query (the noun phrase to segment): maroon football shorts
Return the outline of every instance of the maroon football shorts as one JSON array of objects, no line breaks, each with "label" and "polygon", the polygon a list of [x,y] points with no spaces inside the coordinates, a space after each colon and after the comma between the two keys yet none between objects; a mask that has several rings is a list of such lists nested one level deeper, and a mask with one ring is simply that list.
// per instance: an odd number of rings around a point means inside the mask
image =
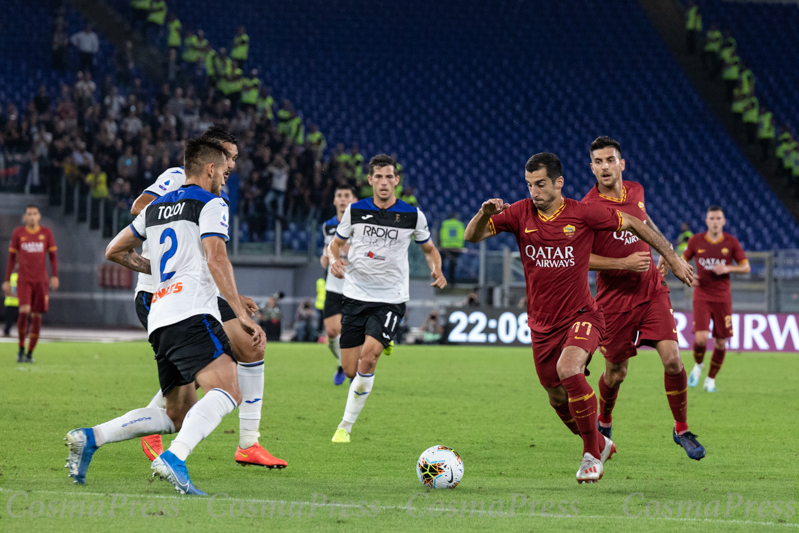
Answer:
[{"label": "maroon football shorts", "polygon": [[546,388],[554,388],[562,384],[557,371],[557,364],[563,350],[568,346],[577,346],[587,351],[589,355],[586,364],[585,375],[589,376],[588,365],[591,360],[591,355],[597,348],[603,336],[605,328],[604,316],[600,308],[583,313],[578,313],[565,325],[546,333],[541,333],[531,330],[532,346],[536,372],[542,385]]},{"label": "maroon football shorts", "polygon": [[49,288],[47,282],[41,282],[19,281],[17,291],[20,306],[31,305],[31,313],[42,313],[47,312],[49,301]]},{"label": "maroon football shorts", "polygon": [[654,347],[658,341],[667,340],[678,341],[675,321],[671,304],[669,294],[664,292],[649,301],[637,306],[630,311],[611,314],[605,312],[606,326],[605,335],[600,345],[600,351],[608,362],[619,364],[637,354],[637,348],[643,345]]},{"label": "maroon football shorts", "polygon": [[692,332],[703,331],[709,331],[709,325],[711,318],[714,324],[712,335],[715,339],[730,338],[733,336],[732,318],[732,301],[720,302],[710,302],[694,299],[693,304],[693,327]]}]

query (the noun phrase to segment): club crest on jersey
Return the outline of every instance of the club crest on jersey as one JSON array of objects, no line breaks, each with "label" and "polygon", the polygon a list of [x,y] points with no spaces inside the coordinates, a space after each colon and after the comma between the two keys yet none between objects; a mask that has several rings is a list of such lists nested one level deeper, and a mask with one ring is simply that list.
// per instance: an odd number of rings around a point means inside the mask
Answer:
[{"label": "club crest on jersey", "polygon": [[643,202],[641,201],[638,202],[638,207],[643,211],[645,211],[645,206]]},{"label": "club crest on jersey", "polygon": [[[41,234],[39,236],[39,240],[44,240],[45,238],[45,236]],[[724,251],[722,252],[726,254],[726,251]]]},{"label": "club crest on jersey", "polygon": [[572,225],[568,225],[563,228],[563,233],[568,237],[573,237],[575,234],[575,227]]},{"label": "club crest on jersey", "polygon": [[721,251],[722,255],[727,255],[729,253],[729,249],[725,247],[724,249],[723,247]]}]

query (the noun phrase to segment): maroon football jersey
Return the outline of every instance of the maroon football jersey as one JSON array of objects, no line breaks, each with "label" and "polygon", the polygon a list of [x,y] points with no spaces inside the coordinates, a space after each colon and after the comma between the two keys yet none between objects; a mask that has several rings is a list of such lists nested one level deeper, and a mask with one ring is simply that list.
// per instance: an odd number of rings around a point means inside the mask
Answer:
[{"label": "maroon football jersey", "polygon": [[17,253],[19,262],[18,277],[19,282],[48,282],[46,259],[50,252],[52,276],[57,276],[57,270],[53,262],[56,249],[54,238],[50,229],[42,226],[37,232],[31,233],[24,225],[15,229],[12,235],[9,251]]},{"label": "maroon football jersey", "polygon": [[707,232],[692,235],[682,256],[688,261],[696,256],[696,272],[698,276],[698,285],[694,289],[694,298],[704,301],[713,302],[724,302],[731,301],[730,274],[716,275],[712,270],[715,265],[732,265],[734,261],[740,265],[748,260],[738,240],[726,232],[722,232],[720,239],[714,242],[709,239]]},{"label": "maroon football jersey", "polygon": [[[653,259],[648,271],[639,273],[625,270],[597,271],[597,302],[602,306],[604,313],[611,314],[625,312],[651,300],[660,293],[669,293],[668,287],[656,267]],[[634,216],[644,223],[646,219],[644,188],[639,183],[626,181],[623,186],[622,199],[615,198],[601,194],[595,185],[584,198],[582,202],[595,203],[620,210],[624,214]],[[598,232],[595,237],[592,253],[599,256],[614,258],[624,258],[636,252],[647,252],[651,255],[650,246],[629,231]]]},{"label": "maroon football jersey", "polygon": [[527,198],[513,204],[500,214],[490,217],[489,226],[492,236],[502,232],[512,233],[517,240],[525,273],[527,300],[528,324],[533,331],[544,333],[562,326],[582,308],[591,309],[598,307],[589,290],[588,268],[595,230],[619,231],[623,223],[623,215],[618,211],[596,204],[586,204],[566,197],[562,206],[552,216],[539,214],[531,198]]}]

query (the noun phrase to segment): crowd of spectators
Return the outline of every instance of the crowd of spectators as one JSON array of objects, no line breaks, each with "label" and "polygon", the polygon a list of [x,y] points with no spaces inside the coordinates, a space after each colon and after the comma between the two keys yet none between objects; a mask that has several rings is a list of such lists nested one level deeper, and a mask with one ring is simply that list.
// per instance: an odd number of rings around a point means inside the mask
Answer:
[{"label": "crowd of spectators", "polygon": [[[36,193],[60,187],[62,176],[69,187],[77,187],[98,201],[108,200],[122,212],[128,210],[134,198],[168,168],[181,165],[185,140],[201,134],[212,125],[221,125],[239,139],[239,156],[236,170],[228,184],[232,205],[241,219],[240,234],[245,241],[263,241],[276,222],[297,224],[298,228],[333,215],[332,199],[336,185],[347,184],[363,197],[372,195],[364,170],[364,159],[355,143],[347,150],[342,143],[327,151],[325,138],[316,125],[303,119],[286,98],[277,109],[269,87],[261,83],[254,68],[245,80],[240,70],[247,58],[242,46],[250,42],[242,26],[233,40],[231,59],[224,48],[213,50],[200,29],[184,33],[174,13],[164,14],[164,25],[148,19],[144,30],[157,40],[160,26],[169,30],[164,49],[167,82],[156,91],[147,91],[136,64],[132,41],[110,58],[97,58],[97,38],[90,26],[67,39],[63,11],[59,11],[53,26],[52,68],[65,69],[69,41],[80,50],[79,70],[72,85],[62,84],[53,102],[43,84],[22,112],[12,102],[0,109],[0,177],[5,188],[23,187]],[[94,67],[98,60],[112,64],[114,73],[95,81]],[[411,187],[404,191],[404,199],[415,203]]]}]

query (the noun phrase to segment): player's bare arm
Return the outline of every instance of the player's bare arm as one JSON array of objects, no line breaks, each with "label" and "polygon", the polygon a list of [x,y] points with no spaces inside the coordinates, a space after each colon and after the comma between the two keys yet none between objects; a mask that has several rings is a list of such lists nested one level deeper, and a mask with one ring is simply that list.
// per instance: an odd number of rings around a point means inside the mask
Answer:
[{"label": "player's bare arm", "polygon": [[333,275],[339,279],[343,279],[346,271],[346,261],[340,258],[342,250],[346,243],[347,242],[336,235],[329,245],[330,266],[330,270]]},{"label": "player's bare arm", "polygon": [[636,252],[626,257],[620,258],[610,258],[593,254],[590,255],[589,266],[589,270],[599,271],[610,270],[626,270],[636,272],[645,272],[649,269],[651,261],[651,256],[649,252]]},{"label": "player's bare arm", "polygon": [[635,217],[628,216],[623,218],[622,229],[630,231],[642,240],[657,250],[660,255],[664,257],[674,273],[676,277],[686,284],[690,286],[693,280],[693,267],[683,259],[676,255],[668,241]]},{"label": "player's bare arm", "polygon": [[491,216],[501,213],[511,205],[506,203],[501,199],[496,198],[485,201],[476,215],[471,220],[467,226],[464,233],[464,239],[469,242],[477,243],[491,236],[488,224]]},{"label": "player's bare arm", "polygon": [[425,258],[431,270],[431,276],[434,280],[431,284],[431,286],[441,289],[447,286],[447,281],[442,273],[440,253],[432,242],[428,241],[420,246],[425,256]]},{"label": "player's bare arm", "polygon": [[232,265],[228,258],[225,242],[222,238],[211,236],[202,240],[203,248],[206,255],[208,267],[217,287],[236,315],[243,330],[252,336],[253,346],[259,347],[265,347],[266,339],[263,331],[250,317],[238,294]]},{"label": "player's bare arm", "polygon": [[130,211],[131,215],[138,216],[141,211],[148,205],[153,202],[156,198],[156,196],[145,192],[140,195],[133,203]]},{"label": "player's bare arm", "polygon": [[748,261],[743,262],[735,265],[715,265],[712,269],[714,273],[718,275],[722,275],[731,273],[738,274],[747,274],[752,270]]},{"label": "player's bare arm", "polygon": [[149,259],[144,258],[136,252],[135,248],[141,246],[142,241],[136,237],[130,227],[126,227],[109,243],[106,249],[105,256],[108,260],[119,264],[129,269],[140,273],[151,274],[150,263]]}]

